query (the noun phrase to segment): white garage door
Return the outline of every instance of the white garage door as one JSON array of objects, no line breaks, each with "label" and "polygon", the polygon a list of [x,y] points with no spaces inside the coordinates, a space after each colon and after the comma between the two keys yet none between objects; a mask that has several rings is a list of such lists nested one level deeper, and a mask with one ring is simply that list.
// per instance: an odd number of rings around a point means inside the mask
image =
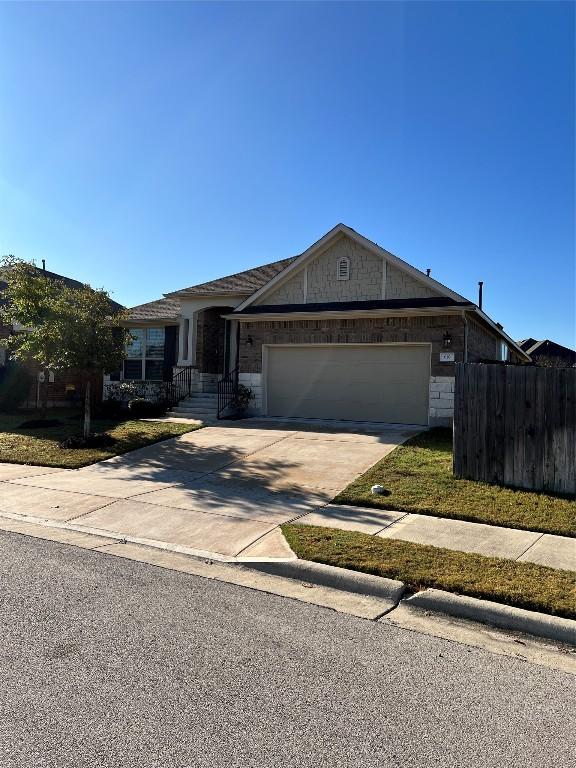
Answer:
[{"label": "white garage door", "polygon": [[429,378],[430,372],[430,345],[364,345],[344,345],[268,346],[267,351],[267,372],[266,387],[267,415],[274,416],[352,420],[426,425],[428,421]]}]

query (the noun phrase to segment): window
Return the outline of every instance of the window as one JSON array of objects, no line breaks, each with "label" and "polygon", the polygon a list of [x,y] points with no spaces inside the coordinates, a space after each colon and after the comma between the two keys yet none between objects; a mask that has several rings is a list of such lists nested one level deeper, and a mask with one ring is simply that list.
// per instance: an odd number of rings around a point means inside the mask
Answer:
[{"label": "window", "polygon": [[510,357],[510,351],[508,345],[504,342],[500,342],[499,353],[499,361],[509,361]]},{"label": "window", "polygon": [[128,359],[124,361],[124,379],[142,379],[142,364],[141,360],[132,360]]},{"label": "window", "polygon": [[129,329],[129,332],[132,338],[127,347],[127,357],[130,359],[142,358],[143,348],[145,333],[144,329]]},{"label": "window", "polygon": [[349,280],[350,274],[350,261],[348,257],[340,257],[337,261],[337,280]]},{"label": "window", "polygon": [[133,339],[127,346],[126,353],[127,358],[124,362],[124,379],[139,380],[163,380],[165,333],[165,328],[151,328],[143,329],[132,328],[128,330]]},{"label": "window", "polygon": [[146,358],[163,359],[164,353],[164,328],[148,328],[146,334]]}]

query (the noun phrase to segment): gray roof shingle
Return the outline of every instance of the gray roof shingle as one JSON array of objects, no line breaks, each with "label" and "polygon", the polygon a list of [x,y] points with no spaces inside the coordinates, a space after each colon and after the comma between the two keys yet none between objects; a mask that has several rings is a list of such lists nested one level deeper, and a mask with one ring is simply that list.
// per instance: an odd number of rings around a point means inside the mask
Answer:
[{"label": "gray roof shingle", "polygon": [[128,310],[128,320],[137,322],[154,321],[171,321],[178,322],[180,315],[180,301],[169,298],[164,298],[159,300],[146,303],[133,307]]},{"label": "gray roof shingle", "polygon": [[289,265],[297,257],[291,257],[210,281],[167,294],[170,297],[195,295],[236,293],[250,295],[260,288]]},{"label": "gray roof shingle", "polygon": [[162,321],[178,321],[180,316],[180,297],[211,294],[215,295],[226,294],[239,294],[250,295],[263,286],[292,262],[297,257],[292,257],[281,260],[183,289],[167,294],[164,298],[133,307],[128,310],[128,320],[135,322]]}]

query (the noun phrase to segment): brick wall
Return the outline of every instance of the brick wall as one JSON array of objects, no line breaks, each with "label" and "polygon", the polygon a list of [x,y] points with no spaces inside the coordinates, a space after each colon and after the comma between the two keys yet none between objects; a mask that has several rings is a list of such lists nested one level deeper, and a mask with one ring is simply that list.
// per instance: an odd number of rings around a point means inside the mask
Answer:
[{"label": "brick wall", "polygon": [[[38,374],[41,370],[36,363],[28,363],[27,367],[33,376],[33,381],[30,387],[25,407],[36,408],[37,396],[39,391],[40,403],[43,397],[44,387],[48,386],[48,407],[60,406],[75,407],[83,404],[87,376],[84,372],[70,369],[54,371],[54,382],[41,383],[38,389]],[[102,383],[102,375],[92,377],[92,405],[97,405],[102,399],[103,390]]]},{"label": "brick wall", "polygon": [[499,360],[498,356],[500,341],[498,337],[492,332],[485,328],[470,317],[468,319],[468,362],[477,362],[481,360]]},{"label": "brick wall", "polygon": [[[73,370],[58,370],[54,372],[54,382],[40,383],[40,398],[42,398],[45,386],[48,386],[48,406],[72,406],[79,402],[83,402],[86,377],[84,373]],[[38,391],[38,375],[41,369],[34,361],[25,364],[33,379],[28,392],[24,407],[34,408],[36,406]],[[102,391],[101,382],[101,377],[94,377],[93,398],[95,404],[101,400]],[[0,339],[8,339],[11,334],[11,328],[0,324]],[[11,364],[6,359],[5,349],[0,349],[0,365]]]},{"label": "brick wall", "polygon": [[221,317],[233,308],[216,307],[203,310],[198,313],[196,329],[196,368],[205,373],[215,374],[222,373],[223,369],[225,338],[225,320]]},{"label": "brick wall", "polygon": [[[454,376],[454,367],[452,363],[439,363],[439,353],[444,350],[443,337],[448,330],[452,337],[451,351],[455,353],[455,361],[462,361],[464,348],[464,326],[461,317],[447,315],[434,317],[402,317],[351,319],[322,319],[279,321],[258,321],[241,323],[240,342],[240,371],[247,373],[260,373],[262,364],[262,344],[384,343],[432,342],[432,360],[431,375],[436,376]],[[249,336],[252,344],[246,343]]]}]

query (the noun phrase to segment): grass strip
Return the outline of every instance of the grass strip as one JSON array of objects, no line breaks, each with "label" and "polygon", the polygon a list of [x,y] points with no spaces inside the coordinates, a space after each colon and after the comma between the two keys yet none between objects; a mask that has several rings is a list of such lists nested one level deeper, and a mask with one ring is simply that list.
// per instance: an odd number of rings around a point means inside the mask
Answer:
[{"label": "grass strip", "polygon": [[282,530],[290,546],[299,558],[312,561],[403,581],[409,588],[416,590],[431,587],[473,597],[487,599],[521,608],[576,619],[576,573],[533,564],[461,552],[337,529],[295,524],[284,524]]},{"label": "grass strip", "polygon": [[97,432],[107,432],[118,442],[106,448],[61,449],[57,443],[67,437],[79,434],[82,427],[81,421],[67,421],[60,427],[28,429],[20,429],[19,425],[27,419],[24,415],[12,416],[0,415],[0,462],[67,468],[78,468],[195,430],[199,425],[170,422],[162,422],[131,420],[119,422],[96,420],[92,423],[92,431]]},{"label": "grass strip", "polygon": [[[576,500],[555,495],[508,488],[475,481],[455,479],[452,474],[452,434],[450,430],[437,428],[417,435],[396,449],[358,478],[336,497],[334,503],[404,511],[569,536],[576,537]],[[370,493],[374,484],[384,485],[385,495],[380,496]]]}]

